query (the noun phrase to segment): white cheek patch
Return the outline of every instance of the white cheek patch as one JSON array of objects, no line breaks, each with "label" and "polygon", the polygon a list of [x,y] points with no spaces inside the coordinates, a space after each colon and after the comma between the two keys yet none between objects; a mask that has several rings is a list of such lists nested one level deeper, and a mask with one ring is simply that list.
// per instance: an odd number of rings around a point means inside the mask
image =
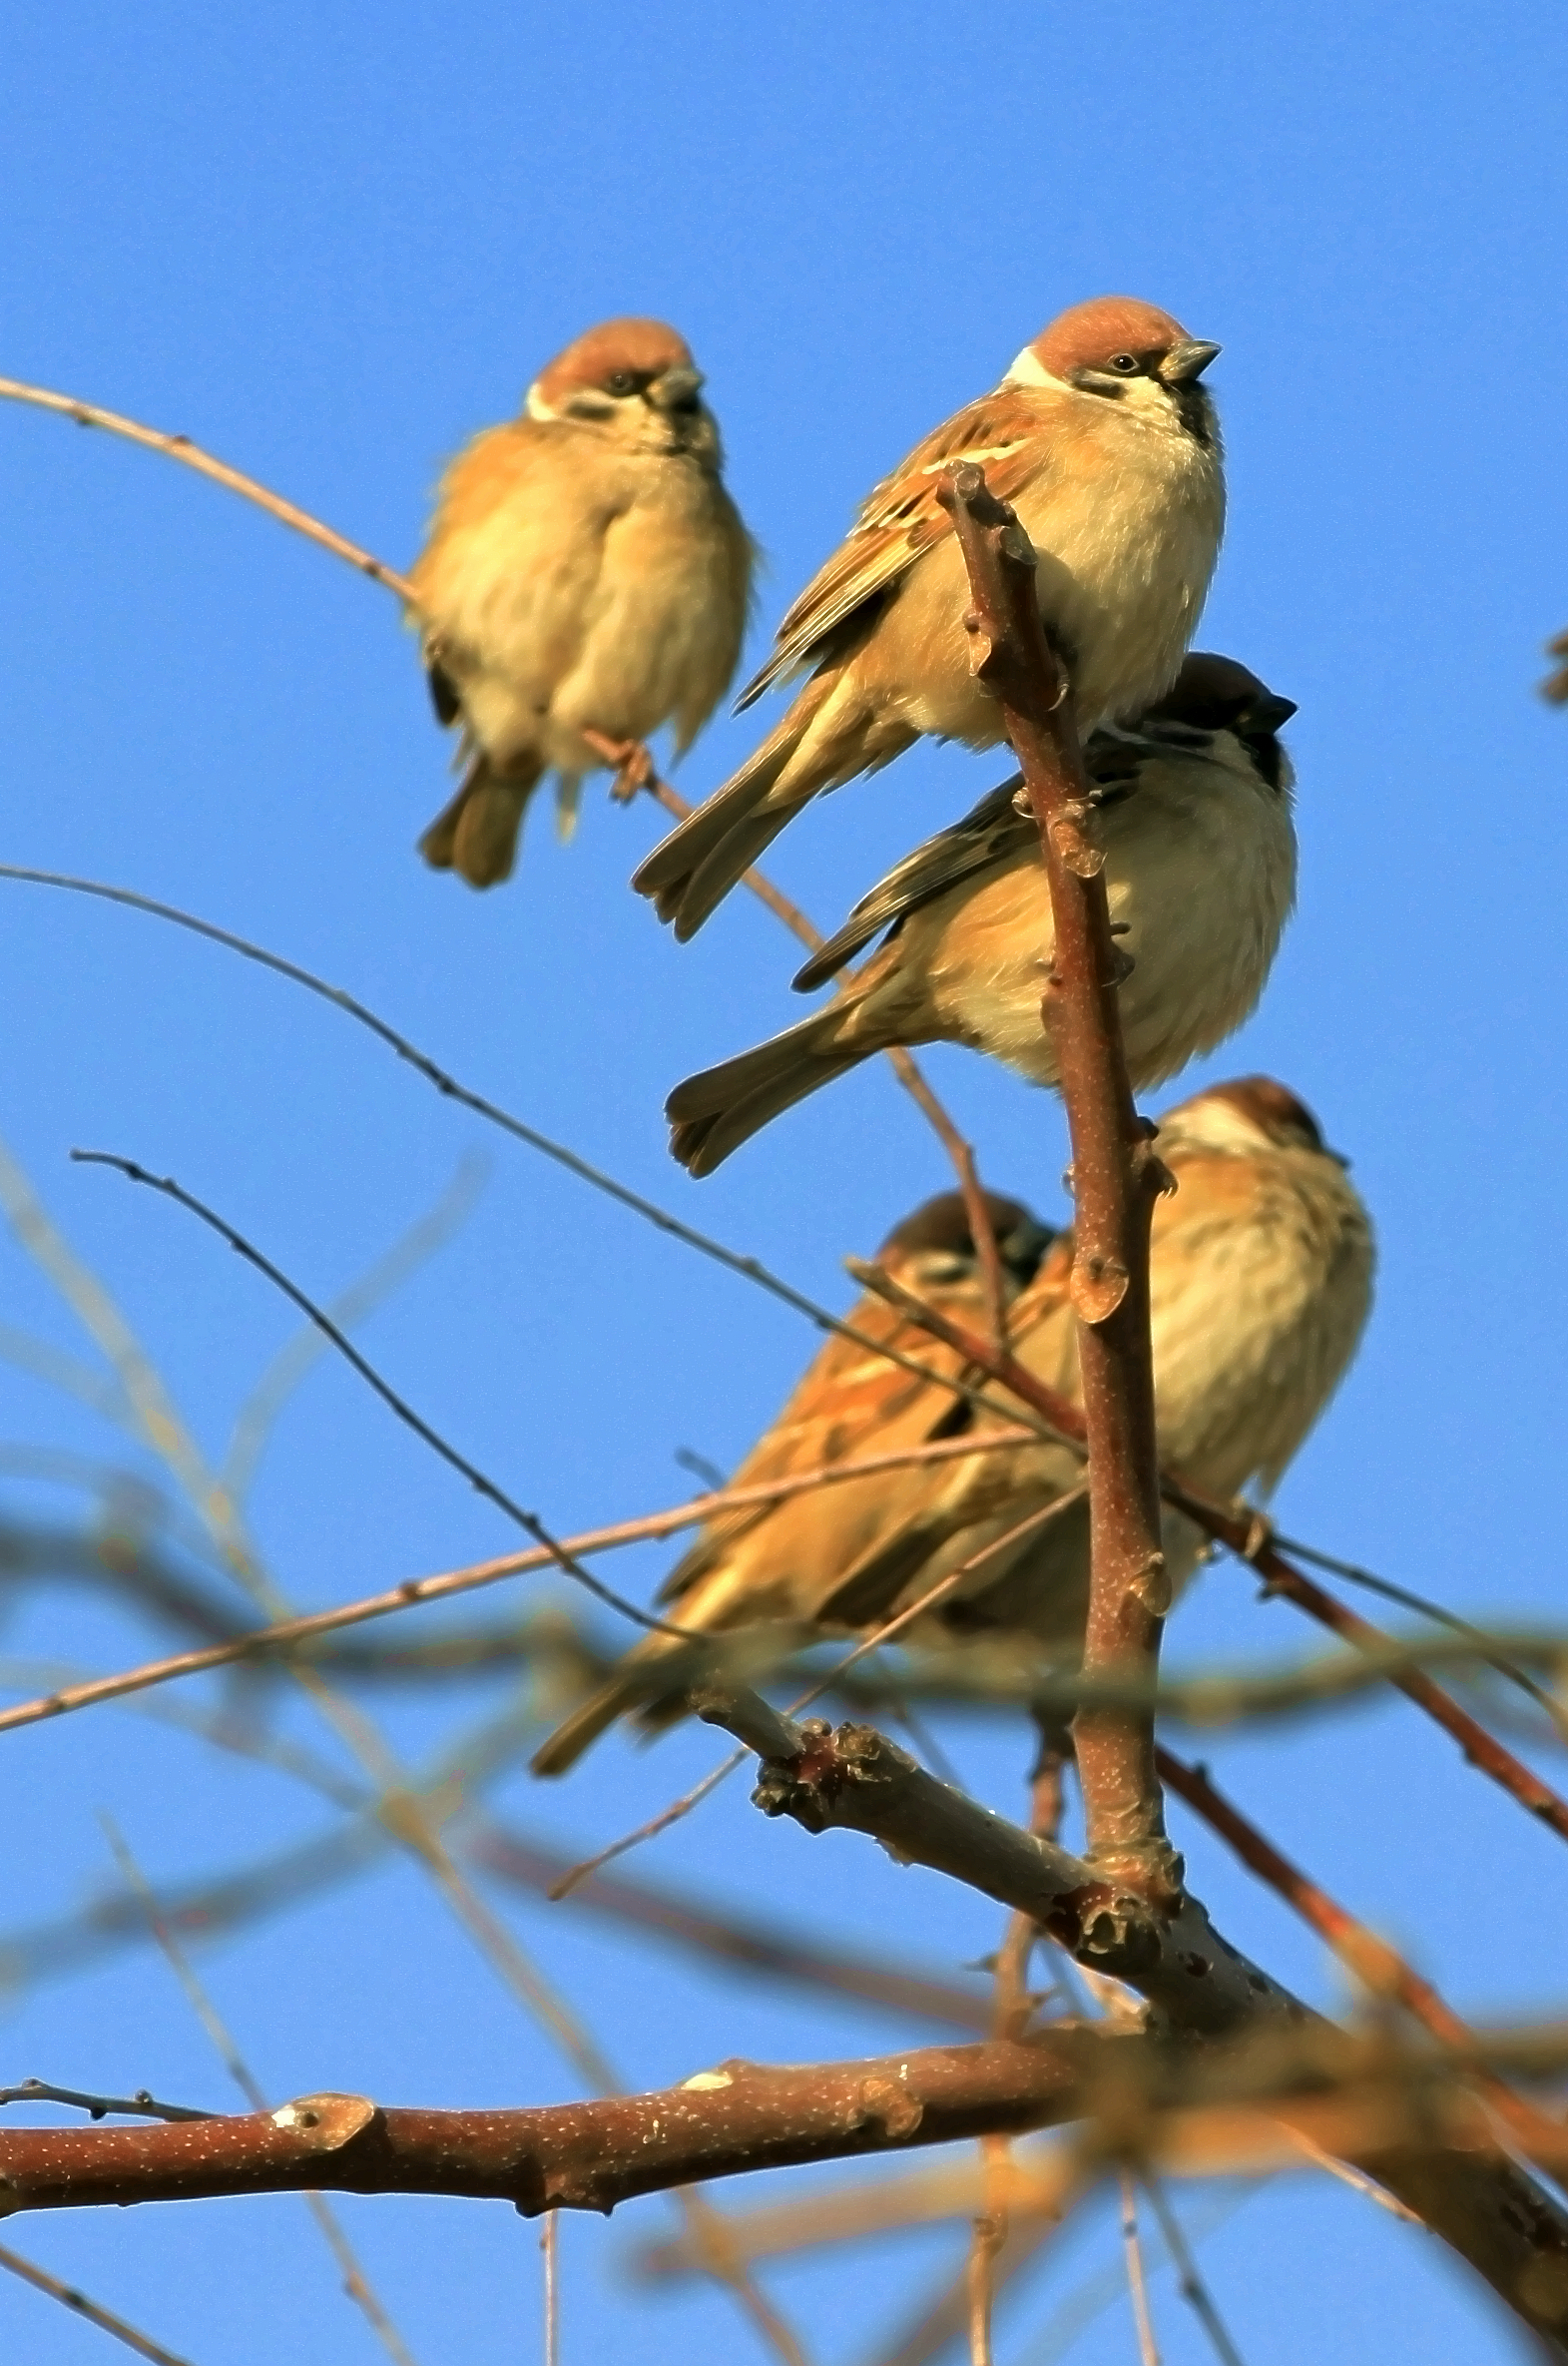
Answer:
[{"label": "white cheek patch", "polygon": [[525,400],[526,415],[536,420],[546,421],[555,419],[558,414],[542,395],[539,380],[529,386]]},{"label": "white cheek patch", "polygon": [[1065,386],[1065,382],[1045,369],[1031,346],[1026,345],[1014,359],[1004,374],[1005,382],[1017,383],[1056,388]]}]

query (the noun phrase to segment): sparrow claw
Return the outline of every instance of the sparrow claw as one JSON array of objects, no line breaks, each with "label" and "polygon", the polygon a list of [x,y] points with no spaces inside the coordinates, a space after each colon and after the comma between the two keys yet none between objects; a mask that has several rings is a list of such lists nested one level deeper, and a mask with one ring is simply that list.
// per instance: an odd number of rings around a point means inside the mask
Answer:
[{"label": "sparrow claw", "polygon": [[615,803],[630,804],[655,776],[652,753],[644,742],[634,739],[617,740],[586,727],[579,734],[587,746],[605,763],[613,768],[615,776],[611,784],[610,795]]}]

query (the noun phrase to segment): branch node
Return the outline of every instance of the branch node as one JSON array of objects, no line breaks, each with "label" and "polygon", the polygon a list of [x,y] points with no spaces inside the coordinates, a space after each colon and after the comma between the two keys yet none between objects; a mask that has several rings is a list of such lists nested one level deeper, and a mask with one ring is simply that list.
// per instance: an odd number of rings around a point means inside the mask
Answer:
[{"label": "branch node", "polygon": [[1074,1312],[1083,1323],[1096,1326],[1105,1322],[1122,1306],[1130,1284],[1130,1275],[1126,1264],[1114,1255],[1087,1252],[1075,1259],[1070,1278],[1069,1293]]},{"label": "branch node", "polygon": [[924,2118],[924,2108],[920,2100],[891,2078],[871,2077],[862,2081],[859,2090],[857,2124],[879,2123],[889,2138],[895,2140],[912,2135]]},{"label": "branch node", "polygon": [[1075,800],[1064,805],[1051,817],[1048,826],[1052,844],[1059,858],[1067,870],[1082,880],[1090,880],[1099,876],[1105,867],[1105,854],[1084,833],[1093,811],[1086,802]]},{"label": "branch node", "polygon": [[379,2106],[364,2095],[328,2091],[304,2095],[281,2105],[269,2114],[273,2125],[297,2135],[304,2149],[314,2152],[334,2152],[345,2147],[381,2117]]}]

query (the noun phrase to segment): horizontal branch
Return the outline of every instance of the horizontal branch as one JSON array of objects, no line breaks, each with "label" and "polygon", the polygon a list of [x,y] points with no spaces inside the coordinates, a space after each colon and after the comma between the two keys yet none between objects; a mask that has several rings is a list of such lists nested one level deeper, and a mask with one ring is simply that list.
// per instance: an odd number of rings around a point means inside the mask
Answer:
[{"label": "horizontal branch", "polygon": [[[1087,2119],[1088,2161],[1159,2160],[1165,2125],[1177,2124],[1190,2159],[1208,2128],[1210,2163],[1218,2172],[1241,2145],[1279,2149],[1281,2131],[1349,2154],[1455,2248],[1559,2357],[1568,2357],[1568,2235],[1556,2210],[1499,2150],[1463,2077],[1519,2050],[1489,2042],[1463,2061],[1395,2048],[1381,2032],[1356,2040],[1317,2024],[1278,2028],[1267,2042],[1234,2049],[1167,2047],[1134,2032],[1057,2026],[1030,2038],[784,2069],[731,2061],[662,2091],[528,2109],[447,2111],[380,2106],[362,2094],[309,2094],[272,2111],[150,2127],[0,2129],[0,2196],[11,2211],[196,2199],[294,2190],[411,2193],[506,2200],[527,2216],[558,2208],[606,2211],[637,2195],[767,2168],[891,2152]],[[1563,2034],[1532,2043],[1536,2060],[1563,2060]]]},{"label": "horizontal branch", "polygon": [[0,2129],[0,2191],[13,2211],[310,2189],[504,2199],[529,2216],[554,2208],[606,2211],[633,2196],[736,2173],[1055,2124],[1083,2108],[1083,2070],[1105,2046],[1143,2042],[1068,2031],[1028,2045],[999,2041],[834,2064],[777,2068],[732,2061],[667,2090],[528,2109],[454,2111],[381,2107],[361,2095],[327,2093],[300,2098],[275,2110],[145,2129]]}]

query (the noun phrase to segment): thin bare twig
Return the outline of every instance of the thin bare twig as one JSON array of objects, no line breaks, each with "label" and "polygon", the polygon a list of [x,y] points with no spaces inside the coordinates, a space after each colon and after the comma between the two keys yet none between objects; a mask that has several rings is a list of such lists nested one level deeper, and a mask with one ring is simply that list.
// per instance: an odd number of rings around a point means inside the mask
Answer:
[{"label": "thin bare twig", "polygon": [[14,2251],[0,2245],[0,2267],[54,2299],[157,2366],[189,2366],[187,2362],[87,2296]]},{"label": "thin bare twig", "polygon": [[587,1570],[533,1512],[527,1510],[456,1449],[397,1394],[331,1319],[295,1283],[215,1210],[170,1177],[157,1177],[134,1161],[116,1154],[76,1149],[70,1154],[75,1163],[106,1167],[169,1198],[202,1221],[303,1313],[393,1414],[477,1492],[533,1537],[559,1568],[619,1614],[646,1629],[688,1640],[700,1640],[697,1631],[666,1621],[637,1607]]},{"label": "thin bare twig", "polygon": [[[0,395],[68,416],[79,425],[101,428],[184,463],[235,492],[391,591],[411,613],[418,613],[419,601],[412,582],[322,522],[253,478],[206,453],[187,436],[160,431],[96,405],[9,378],[0,378]],[[993,1232],[981,1192],[972,1151],[907,1049],[895,1048],[887,1054],[896,1074],[937,1134],[952,1161],[966,1205],[985,1283],[994,1336],[1001,1345],[1005,1340],[1005,1287]],[[761,873],[750,869],[744,876],[747,887],[808,947],[819,950],[825,939],[800,910]],[[639,785],[678,820],[687,818],[693,808],[654,772],[650,761]],[[583,734],[608,764],[622,764],[626,750],[596,731]]]},{"label": "thin bare twig", "polygon": [[[345,1332],[361,1322],[458,1232],[475,1205],[489,1175],[489,1160],[470,1151],[463,1154],[451,1179],[434,1204],[360,1276],[330,1302],[325,1312]],[[237,1502],[245,1503],[267,1440],[286,1402],[327,1349],[321,1334],[312,1324],[286,1342],[261,1376],[235,1418],[220,1477]]]},{"label": "thin bare twig", "polygon": [[670,1237],[755,1285],[805,1318],[815,1329],[847,1341],[939,1386],[961,1402],[997,1414],[982,1390],[955,1375],[932,1374],[889,1342],[873,1341],[793,1287],[754,1257],[736,1252],[624,1185],[604,1171],[463,1084],[361,1002],[302,967],[239,935],[138,891],[57,873],[0,863],[0,879],[76,892],[158,917],[246,957],[298,985],[352,1018],[428,1081],[436,1091],[558,1165]]},{"label": "thin bare twig", "polygon": [[208,454],[186,436],[158,430],[94,404],[21,381],[0,377],[0,396],[65,415],[81,426],[102,429],[176,460],[251,501],[287,526],[387,588],[412,608],[417,605],[412,584],[373,556],[251,477]]},{"label": "thin bare twig", "polygon": [[31,2078],[18,2084],[0,2088],[0,2106],[21,2102],[49,2101],[86,2111],[95,2122],[112,2115],[155,2119],[168,2122],[200,2122],[215,2115],[203,2109],[160,2102],[144,2089],[129,2097],[102,2095]]},{"label": "thin bare twig", "polygon": [[[451,1598],[514,1576],[558,1565],[554,1551],[540,1546],[398,1585],[334,1608],[278,1620],[211,1646],[167,1656],[132,1669],[62,1685],[37,1698],[0,1711],[0,1733],[249,1659],[288,1653],[300,1644],[410,1608]],[[667,1536],[728,1511],[779,1501],[815,1488],[887,1472],[1031,1443],[1038,1433],[1014,1428],[819,1468],[776,1480],[696,1498],[664,1511],[586,1531],[563,1541],[573,1555],[607,1550]]]},{"label": "thin bare twig", "polygon": [[1178,2288],[1203,2327],[1222,2366],[1245,2366],[1197,2264],[1196,2256],[1159,2179],[1149,2175],[1142,2183],[1161,2226],[1162,2234],[1178,2277]]},{"label": "thin bare twig", "polygon": [[611,1863],[682,1821],[732,1774],[742,1766],[751,1753],[744,1746],[727,1757],[689,1789],[640,1826],[623,1835],[594,1854],[574,1864],[555,1881],[547,1895],[556,1903],[566,1899],[579,1885]]},{"label": "thin bare twig", "polygon": [[1139,2346],[1141,2366],[1162,2366],[1150,2311],[1143,2253],[1138,2221],[1136,2185],[1131,2172],[1124,2167],[1119,2173],[1120,2220],[1125,2268]]}]

